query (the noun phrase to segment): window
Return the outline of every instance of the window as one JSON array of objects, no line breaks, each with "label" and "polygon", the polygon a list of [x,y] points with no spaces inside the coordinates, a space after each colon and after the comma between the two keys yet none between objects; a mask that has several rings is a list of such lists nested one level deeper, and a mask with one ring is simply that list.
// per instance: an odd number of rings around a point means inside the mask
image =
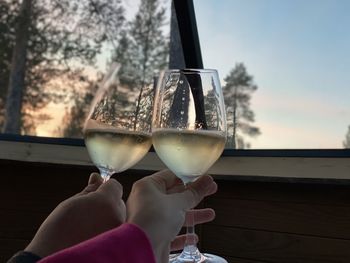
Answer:
[{"label": "window", "polygon": [[[0,152],[0,159],[67,164],[92,165],[82,140],[73,138],[81,138],[81,126],[98,82],[106,72],[113,58],[119,56],[119,63],[130,66],[140,62],[122,51],[123,44],[133,41],[130,35],[130,28],[142,3],[157,3],[157,13],[164,6],[164,20],[158,35],[164,38],[160,43],[170,42],[165,68],[199,67],[218,68],[224,87],[230,80],[224,80],[231,70],[236,68],[235,74],[242,73],[253,77],[248,81],[251,87],[248,107],[255,115],[255,121],[241,124],[236,140],[229,141],[228,148],[210,172],[217,175],[230,175],[305,178],[347,179],[349,172],[347,159],[350,155],[349,149],[311,150],[301,148],[341,148],[346,145],[345,133],[348,125],[349,110],[347,104],[349,92],[345,88],[349,79],[345,73],[348,66],[348,58],[346,25],[348,19],[341,10],[346,10],[346,0],[301,1],[243,0],[223,0],[219,1],[193,0],[196,13],[195,18],[192,0],[175,1],[177,17],[170,0],[116,0],[112,2],[105,0],[73,1],[65,0],[57,1],[49,0],[39,1],[30,0],[21,2],[32,3],[32,16],[41,15],[42,19],[30,19],[29,34],[36,34],[37,38],[27,40],[29,62],[25,82],[27,84],[19,117],[19,130],[21,135],[37,135],[33,137],[4,134],[0,134],[1,147],[8,150]],[[0,1],[0,126],[4,127],[7,89],[16,35],[15,25],[22,6],[17,0]],[[154,152],[150,152],[134,169],[156,170],[165,168]],[[241,130],[255,127],[256,136],[248,136]],[[232,99],[226,99],[228,113],[232,113]],[[317,39],[307,35],[313,32],[310,28],[314,28]],[[72,35],[68,30],[78,31],[79,35]],[[37,136],[63,137],[67,138],[42,138]],[[114,21],[107,20],[112,11]],[[119,8],[119,16],[115,16],[115,8]],[[237,148],[252,149],[248,150],[236,150]],[[311,3],[318,7],[313,10]],[[299,148],[293,151],[287,148]],[[153,67],[156,72],[160,67]]]},{"label": "window", "polygon": [[[350,3],[345,0],[312,0],[308,1],[296,0],[281,1],[275,0],[223,0],[219,1],[203,0],[194,0],[195,9],[204,67],[218,69],[226,96],[227,114],[230,125],[230,148],[273,149],[325,149],[350,148],[350,90],[348,86],[350,82],[350,47],[350,36],[348,28],[350,21],[348,14]],[[237,129],[233,132],[234,120]]]}]

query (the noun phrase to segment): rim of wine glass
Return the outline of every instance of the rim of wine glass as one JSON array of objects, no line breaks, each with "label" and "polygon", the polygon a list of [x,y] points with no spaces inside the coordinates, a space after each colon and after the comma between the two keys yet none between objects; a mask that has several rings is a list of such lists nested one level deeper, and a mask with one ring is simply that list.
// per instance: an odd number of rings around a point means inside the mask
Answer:
[{"label": "rim of wine glass", "polygon": [[185,68],[181,69],[166,69],[165,72],[168,73],[183,73],[187,74],[210,73],[217,73],[219,72],[215,69],[202,69],[188,68]]}]

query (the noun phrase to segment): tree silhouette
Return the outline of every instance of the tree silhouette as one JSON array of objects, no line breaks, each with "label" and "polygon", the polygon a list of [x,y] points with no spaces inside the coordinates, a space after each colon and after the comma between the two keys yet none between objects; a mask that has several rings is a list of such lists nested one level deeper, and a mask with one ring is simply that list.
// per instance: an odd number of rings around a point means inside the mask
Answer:
[{"label": "tree silhouette", "polygon": [[[1,85],[1,97],[3,102],[8,87],[8,108],[15,112],[22,112],[22,118],[14,117],[9,117],[7,122],[16,127],[9,130],[5,127],[5,131],[16,133],[27,133],[24,129],[32,120],[29,114],[46,106],[49,101],[60,102],[75,88],[75,82],[82,84],[82,80],[87,79],[83,69],[83,65],[94,65],[96,56],[100,52],[103,45],[106,41],[115,42],[119,36],[119,32],[124,22],[124,10],[121,5],[121,0],[110,1],[106,0],[32,0],[30,19],[25,24],[29,32],[27,40],[15,38],[16,34],[20,35],[22,15],[20,6],[17,0],[2,0],[0,4],[0,33],[5,37],[0,37],[0,46],[5,48],[0,49],[0,57],[7,59],[3,62],[6,66],[0,73],[5,79]],[[21,59],[26,59],[26,63],[14,64],[10,57],[18,57],[26,49],[26,55]],[[8,81],[10,74],[25,85],[12,84]],[[22,7],[25,2],[28,6],[28,1],[22,1]],[[17,72],[24,72],[24,74],[13,74]],[[21,44],[21,48],[13,49]],[[62,83],[65,79],[69,82]],[[15,104],[10,102],[14,100]],[[10,91],[15,89],[15,92]],[[12,95],[19,94],[19,96]]]},{"label": "tree silhouette", "polygon": [[[118,76],[120,81],[117,100],[118,116],[119,121],[122,122],[123,116],[125,119],[133,118],[136,125],[136,118],[142,118],[142,120],[149,123],[151,119],[149,108],[153,106],[150,99],[153,95],[154,89],[153,83],[155,82],[154,77],[157,71],[166,67],[169,50],[169,44],[168,37],[164,32],[162,27],[167,24],[165,13],[165,9],[159,0],[142,0],[135,16],[131,21],[127,22],[125,27],[119,32],[119,38],[112,55],[110,63],[116,62],[121,65]],[[68,131],[82,131],[84,121],[87,116],[79,116],[79,114],[86,113],[88,110],[78,111],[72,108],[72,112],[67,112],[67,116],[71,114],[71,117],[65,117],[64,125],[65,129],[64,135],[77,137],[83,134],[74,134]],[[80,103],[78,107],[89,107],[89,104]],[[78,101],[84,101],[82,98]],[[141,121],[139,125],[143,125]],[[88,93],[92,91],[87,90]],[[78,119],[82,121],[77,122]]]},{"label": "tree silhouette", "polygon": [[345,140],[343,142],[343,147],[346,148],[350,148],[350,124],[348,127],[348,130],[346,134]]},{"label": "tree silhouette", "polygon": [[[145,96],[144,89],[149,86],[153,87],[154,76],[156,72],[166,67],[169,50],[169,43],[168,38],[164,33],[162,28],[166,23],[166,9],[161,5],[159,0],[141,0],[139,8],[133,20],[128,25],[128,29],[123,35],[123,40],[115,52],[113,60],[121,64],[120,77],[121,84],[127,84],[131,90],[137,90],[138,94],[134,116],[134,129],[136,129],[137,123],[141,109],[141,102]],[[125,50],[126,44],[128,48]]]},{"label": "tree silhouette", "polygon": [[29,39],[30,33],[29,28],[31,21],[32,4],[32,0],[27,0],[22,2],[16,24],[15,43],[12,55],[11,69],[9,79],[9,83],[6,102],[5,114],[4,133],[19,133],[20,129],[20,124],[23,93],[25,86],[25,73],[26,69],[27,47],[27,43]]},{"label": "tree silhouette", "polygon": [[82,138],[82,131],[84,122],[90,108],[86,105],[90,105],[93,99],[93,95],[99,87],[94,83],[91,82],[84,94],[76,93],[74,94],[73,105],[71,108],[67,109],[63,118],[62,123],[63,121],[63,126],[59,128],[56,132],[64,137],[78,138]]},{"label": "tree silhouette", "polygon": [[253,76],[249,75],[244,64],[242,63],[237,63],[224,80],[226,83],[223,89],[224,97],[227,110],[227,117],[229,133],[228,138],[227,146],[234,149],[241,148],[248,148],[251,146],[244,140],[243,135],[256,136],[260,134],[259,128],[251,125],[254,121],[254,113],[250,108],[250,104],[251,94],[257,90],[257,86],[253,80]]}]

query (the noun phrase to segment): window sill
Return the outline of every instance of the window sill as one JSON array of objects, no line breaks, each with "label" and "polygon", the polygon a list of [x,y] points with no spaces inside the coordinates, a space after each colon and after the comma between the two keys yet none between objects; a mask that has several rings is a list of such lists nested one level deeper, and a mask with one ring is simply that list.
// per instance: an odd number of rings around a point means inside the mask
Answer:
[{"label": "window sill", "polygon": [[[209,171],[209,173],[228,179],[255,180],[266,180],[270,181],[274,177],[274,181],[287,180],[307,180],[311,181],[318,180],[329,182],[333,180],[340,181],[350,181],[350,171],[349,150],[236,150],[225,150],[222,156]],[[84,146],[84,140],[43,138],[23,136],[6,136],[2,135],[0,138],[0,159],[33,162],[76,165],[85,165],[89,166],[93,165]],[[164,169],[165,165],[160,161],[155,152],[150,151],[141,161],[132,168],[138,170],[157,170]]]}]

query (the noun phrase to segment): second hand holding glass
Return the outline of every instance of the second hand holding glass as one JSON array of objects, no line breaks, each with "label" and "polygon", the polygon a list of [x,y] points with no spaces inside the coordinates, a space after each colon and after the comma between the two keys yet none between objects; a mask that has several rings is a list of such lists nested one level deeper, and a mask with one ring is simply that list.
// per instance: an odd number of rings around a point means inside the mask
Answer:
[{"label": "second hand holding glass", "polygon": [[[159,78],[154,106],[152,126],[152,135],[154,148],[162,161],[167,165],[170,170],[186,184],[191,182],[206,172],[220,156],[224,148],[227,134],[225,111],[222,92],[217,72],[216,70],[183,69],[185,70],[168,70],[162,73]],[[192,262],[196,263],[200,262],[213,263],[227,263],[226,259],[210,254],[201,254],[198,250],[193,238],[194,231],[193,218],[189,218],[189,224],[187,227],[187,237],[185,247],[182,254],[170,255],[170,263]]]}]

